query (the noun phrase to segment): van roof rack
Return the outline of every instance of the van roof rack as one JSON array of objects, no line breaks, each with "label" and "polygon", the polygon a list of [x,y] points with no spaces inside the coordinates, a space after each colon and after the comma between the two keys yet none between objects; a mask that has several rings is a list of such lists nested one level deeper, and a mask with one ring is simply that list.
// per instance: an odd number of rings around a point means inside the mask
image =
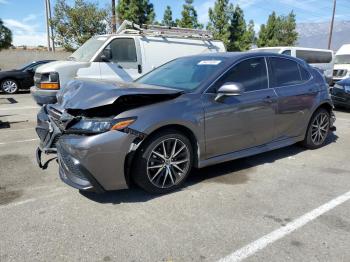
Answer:
[{"label": "van roof rack", "polygon": [[118,34],[135,34],[155,36],[168,37],[175,37],[196,38],[210,40],[214,38],[211,32],[206,30],[186,28],[172,27],[163,26],[157,25],[146,25],[144,24],[141,26],[125,19],[119,27],[116,32]]}]

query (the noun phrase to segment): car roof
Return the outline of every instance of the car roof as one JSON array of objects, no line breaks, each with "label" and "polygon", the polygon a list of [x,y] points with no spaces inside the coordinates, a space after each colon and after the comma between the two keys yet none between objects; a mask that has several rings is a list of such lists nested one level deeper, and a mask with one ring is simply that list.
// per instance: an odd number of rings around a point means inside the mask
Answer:
[{"label": "car roof", "polygon": [[266,57],[268,56],[272,56],[291,59],[297,61],[302,61],[302,60],[289,56],[281,54],[277,54],[272,52],[221,52],[217,53],[213,53],[194,55],[185,57],[194,57],[206,59],[207,58],[218,58],[216,59],[225,58],[230,58],[235,60],[260,56]]}]

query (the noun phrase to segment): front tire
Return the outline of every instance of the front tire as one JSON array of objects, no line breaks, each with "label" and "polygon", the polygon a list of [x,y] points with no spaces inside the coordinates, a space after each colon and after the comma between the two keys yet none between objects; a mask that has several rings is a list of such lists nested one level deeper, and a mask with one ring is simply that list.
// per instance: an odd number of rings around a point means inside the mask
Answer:
[{"label": "front tire", "polygon": [[315,112],[310,121],[305,139],[302,143],[303,146],[309,149],[316,149],[321,147],[324,146],[330,130],[330,115],[328,111],[322,108],[320,108]]},{"label": "front tire", "polygon": [[10,79],[6,79],[1,82],[1,89],[4,93],[9,94],[13,94],[17,93],[19,89],[19,85],[18,84],[15,80]]},{"label": "front tire", "polygon": [[175,130],[166,130],[152,137],[142,145],[136,156],[135,161],[133,161],[133,173],[132,175],[135,183],[149,193],[162,194],[167,193],[179,188],[183,185],[191,170],[193,163],[193,149],[190,141],[187,137]]}]

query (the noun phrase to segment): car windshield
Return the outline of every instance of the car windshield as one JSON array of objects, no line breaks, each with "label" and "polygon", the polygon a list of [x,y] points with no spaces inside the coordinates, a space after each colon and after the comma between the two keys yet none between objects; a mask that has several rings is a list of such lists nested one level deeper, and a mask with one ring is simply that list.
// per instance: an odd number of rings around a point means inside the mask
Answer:
[{"label": "car windshield", "polygon": [[23,71],[24,70],[28,67],[32,65],[34,62],[29,62],[31,63],[27,63],[19,67],[18,69]]},{"label": "car windshield", "polygon": [[335,64],[350,64],[350,55],[336,55],[335,60]]},{"label": "car windshield", "polygon": [[80,62],[89,62],[91,59],[106,41],[108,37],[106,36],[99,36],[91,38],[87,41],[70,56],[69,55],[68,60],[70,60]]},{"label": "car windshield", "polygon": [[194,90],[200,86],[205,80],[209,76],[217,72],[221,69],[221,66],[226,58],[202,57],[189,57],[187,58],[180,58],[172,61],[152,71],[151,72],[135,81],[135,82],[140,83],[151,85],[161,86],[166,87],[188,91]]}]

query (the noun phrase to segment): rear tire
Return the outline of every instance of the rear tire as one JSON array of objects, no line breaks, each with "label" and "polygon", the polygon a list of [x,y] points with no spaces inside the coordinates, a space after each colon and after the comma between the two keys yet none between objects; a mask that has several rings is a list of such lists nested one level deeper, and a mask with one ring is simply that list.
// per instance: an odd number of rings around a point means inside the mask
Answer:
[{"label": "rear tire", "polygon": [[138,151],[133,162],[132,176],[135,183],[149,193],[160,194],[168,193],[177,189],[183,185],[191,170],[193,163],[193,149],[190,140],[181,133],[175,130],[165,130],[152,137],[144,143]]},{"label": "rear tire", "polygon": [[306,135],[305,139],[302,143],[303,146],[309,149],[316,149],[321,147],[324,146],[330,130],[330,116],[329,112],[325,109],[324,108],[320,108],[315,112],[310,121]]},{"label": "rear tire", "polygon": [[10,79],[6,79],[1,82],[1,89],[4,93],[9,94],[13,94],[17,93],[19,89],[19,85],[18,84],[15,80]]}]

